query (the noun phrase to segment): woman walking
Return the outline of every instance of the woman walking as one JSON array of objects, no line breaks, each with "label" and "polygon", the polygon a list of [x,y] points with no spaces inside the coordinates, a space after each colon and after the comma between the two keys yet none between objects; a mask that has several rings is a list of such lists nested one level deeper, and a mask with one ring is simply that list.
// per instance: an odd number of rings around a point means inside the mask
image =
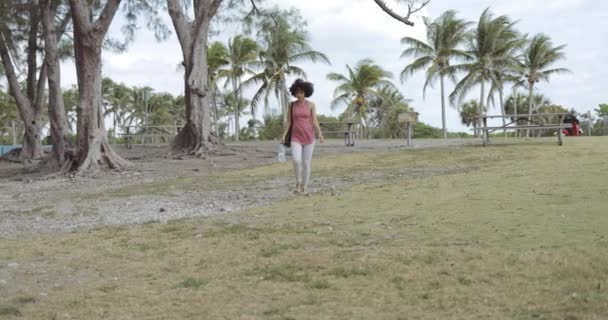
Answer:
[{"label": "woman walking", "polygon": [[293,162],[296,179],[296,193],[303,193],[307,192],[307,188],[310,177],[312,156],[315,142],[314,130],[316,129],[320,143],[324,141],[316,114],[316,108],[314,103],[306,99],[313,95],[314,89],[313,84],[305,81],[301,79],[297,79],[291,86],[289,90],[292,96],[296,97],[296,101],[291,102],[288,112],[288,120],[280,142],[286,144],[287,135],[291,131],[291,145]]}]

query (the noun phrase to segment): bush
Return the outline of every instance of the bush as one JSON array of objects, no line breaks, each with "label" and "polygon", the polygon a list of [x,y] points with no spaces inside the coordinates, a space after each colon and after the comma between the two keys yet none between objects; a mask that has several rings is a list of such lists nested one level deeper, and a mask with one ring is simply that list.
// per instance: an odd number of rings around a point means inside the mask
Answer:
[{"label": "bush", "polygon": [[443,134],[441,129],[433,127],[427,124],[420,122],[418,122],[413,125],[413,138],[439,138],[443,137]]},{"label": "bush", "polygon": [[259,140],[269,140],[280,139],[283,132],[282,115],[272,117],[267,115],[264,119],[264,125],[260,128],[259,133]]}]

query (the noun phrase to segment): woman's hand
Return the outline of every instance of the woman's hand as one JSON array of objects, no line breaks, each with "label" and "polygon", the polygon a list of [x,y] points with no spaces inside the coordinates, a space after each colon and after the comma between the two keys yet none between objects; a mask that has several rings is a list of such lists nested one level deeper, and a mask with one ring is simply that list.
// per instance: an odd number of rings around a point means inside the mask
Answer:
[{"label": "woman's hand", "polygon": [[323,135],[319,135],[319,139],[320,143],[324,143],[324,139]]}]

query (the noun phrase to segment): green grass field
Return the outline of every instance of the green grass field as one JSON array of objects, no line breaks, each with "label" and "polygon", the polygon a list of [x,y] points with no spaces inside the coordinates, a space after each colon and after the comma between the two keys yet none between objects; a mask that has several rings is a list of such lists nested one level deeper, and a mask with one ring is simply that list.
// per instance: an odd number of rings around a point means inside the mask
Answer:
[{"label": "green grass field", "polygon": [[[13,319],[569,319],[608,319],[608,138],[572,138],[561,148],[550,142],[424,150],[405,150],[371,154],[361,153],[315,158],[313,175],[351,179],[352,187],[335,192],[292,197],[274,205],[218,217],[109,228],[58,235],[26,236],[0,241],[0,277],[10,277],[0,288],[0,318]],[[244,176],[259,179],[291,174],[289,164],[280,164],[224,174],[224,180],[234,184],[234,177]],[[372,175],[385,177],[371,182],[357,177]],[[163,188],[155,187],[147,191],[163,192]]]}]

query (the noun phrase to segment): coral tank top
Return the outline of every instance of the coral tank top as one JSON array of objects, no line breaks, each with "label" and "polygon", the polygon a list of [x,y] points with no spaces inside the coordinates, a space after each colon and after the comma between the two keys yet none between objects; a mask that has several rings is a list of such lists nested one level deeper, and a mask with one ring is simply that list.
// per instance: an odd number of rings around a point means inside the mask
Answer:
[{"label": "coral tank top", "polygon": [[300,102],[297,101],[293,102],[292,111],[292,133],[291,140],[302,145],[306,145],[314,143],[314,138],[313,121],[312,117],[311,112],[310,102],[306,101]]}]

